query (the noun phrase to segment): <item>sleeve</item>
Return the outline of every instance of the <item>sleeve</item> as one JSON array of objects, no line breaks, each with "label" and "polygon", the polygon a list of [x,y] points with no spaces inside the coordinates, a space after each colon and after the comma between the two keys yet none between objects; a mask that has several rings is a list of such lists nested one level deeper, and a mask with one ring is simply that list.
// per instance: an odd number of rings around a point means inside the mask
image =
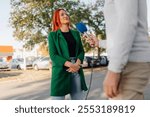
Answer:
[{"label": "sleeve", "polygon": [[80,59],[81,63],[83,63],[84,55],[85,52],[84,51],[83,46],[81,40],[81,38],[79,32],[77,32],[77,33],[79,40],[79,48],[78,53],[79,51],[77,58]]},{"label": "sleeve", "polygon": [[107,41],[105,40],[100,40],[99,43],[99,47],[102,48],[106,48],[106,45]]},{"label": "sleeve", "polygon": [[134,40],[136,32],[137,25],[138,19],[138,0],[115,0],[114,3],[117,17],[116,20],[115,30],[114,33],[111,38],[114,42],[115,44],[111,50],[108,50],[111,52],[111,56],[109,56],[110,61],[109,64],[108,69],[114,72],[120,73],[124,67],[127,63],[128,62],[129,54],[131,50]]},{"label": "sleeve", "polygon": [[54,66],[64,66],[64,65],[67,60],[67,59],[64,58],[59,55],[58,54],[56,46],[54,42],[53,33],[51,32],[48,37],[49,53],[49,54]]}]

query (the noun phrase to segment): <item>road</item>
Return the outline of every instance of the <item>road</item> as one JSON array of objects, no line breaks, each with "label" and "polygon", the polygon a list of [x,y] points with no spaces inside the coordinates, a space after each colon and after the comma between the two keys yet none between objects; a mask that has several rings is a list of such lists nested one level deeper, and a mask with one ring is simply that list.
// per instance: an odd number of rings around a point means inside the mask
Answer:
[{"label": "road", "polygon": [[[46,70],[42,70],[38,71],[30,70],[22,71],[24,70],[14,70],[12,71],[0,71],[0,99],[3,100],[49,100],[50,98],[49,93],[50,95],[50,71]],[[106,68],[94,68],[93,73],[92,81],[90,91],[87,99],[90,100],[101,100],[106,99],[103,94],[102,87],[102,83],[106,73]],[[88,86],[88,88],[90,83],[91,69],[84,69],[84,71],[86,78],[85,77]],[[149,84],[145,90],[145,99],[150,100],[150,82]],[[67,94],[66,99],[70,99],[69,94],[68,96]],[[86,95],[87,91],[86,93],[85,91],[85,97]]]}]

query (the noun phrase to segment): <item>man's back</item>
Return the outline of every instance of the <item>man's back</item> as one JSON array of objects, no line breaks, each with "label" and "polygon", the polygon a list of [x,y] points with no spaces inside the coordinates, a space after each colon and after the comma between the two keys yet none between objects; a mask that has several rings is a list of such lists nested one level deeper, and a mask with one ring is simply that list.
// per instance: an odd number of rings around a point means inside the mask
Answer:
[{"label": "man's back", "polygon": [[129,61],[140,62],[149,62],[150,60],[150,40],[148,40],[148,30],[147,15],[147,9],[146,0],[138,0],[138,12],[137,27],[135,36],[135,40],[134,40],[131,52],[130,51]]}]

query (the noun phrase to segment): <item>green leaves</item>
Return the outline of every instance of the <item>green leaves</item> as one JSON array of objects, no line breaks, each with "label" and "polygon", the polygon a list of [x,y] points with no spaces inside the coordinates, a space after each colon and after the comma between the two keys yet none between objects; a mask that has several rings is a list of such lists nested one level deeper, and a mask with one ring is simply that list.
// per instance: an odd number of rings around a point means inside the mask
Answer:
[{"label": "green leaves", "polygon": [[[52,23],[51,25],[52,19],[53,11],[58,8],[63,8],[67,11],[69,15],[71,20],[72,28],[76,28],[74,26],[77,22],[81,22],[81,21],[87,24],[96,34],[100,34],[104,36],[101,37],[105,37],[105,30],[104,19],[102,11],[100,9],[103,5],[103,0],[97,0],[95,4],[91,6],[83,3],[80,3],[80,1],[68,0],[11,0],[11,5],[12,9],[11,12],[10,23],[12,26],[14,30],[13,31],[14,37],[18,40],[24,41],[25,43],[25,47],[28,48],[28,47],[32,49],[33,48],[35,44],[39,44],[44,42],[46,45],[48,33],[52,30]],[[89,51],[90,49],[89,45],[87,44],[83,41],[85,48],[86,51]]]}]

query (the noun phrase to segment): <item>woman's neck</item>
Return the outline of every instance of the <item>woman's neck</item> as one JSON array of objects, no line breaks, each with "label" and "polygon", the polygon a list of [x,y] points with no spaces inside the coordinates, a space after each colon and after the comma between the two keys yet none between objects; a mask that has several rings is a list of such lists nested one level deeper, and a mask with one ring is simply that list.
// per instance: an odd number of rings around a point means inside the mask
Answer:
[{"label": "woman's neck", "polygon": [[68,25],[62,25],[60,28],[61,31],[64,32],[69,32],[69,30]]}]

